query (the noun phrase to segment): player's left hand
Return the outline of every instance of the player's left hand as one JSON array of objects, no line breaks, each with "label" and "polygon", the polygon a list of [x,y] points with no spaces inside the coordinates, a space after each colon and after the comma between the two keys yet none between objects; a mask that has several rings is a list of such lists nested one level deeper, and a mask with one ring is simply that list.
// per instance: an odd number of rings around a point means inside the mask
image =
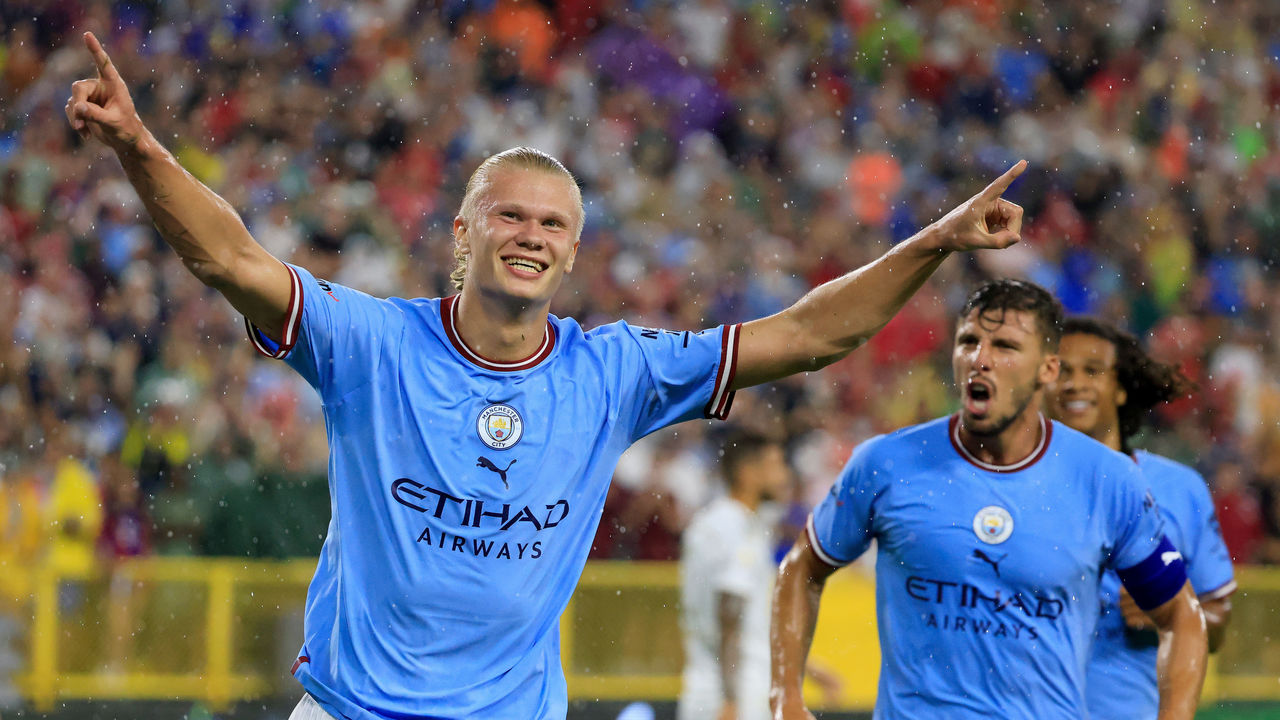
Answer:
[{"label": "player's left hand", "polygon": [[1011,184],[1027,167],[1026,160],[1021,160],[980,192],[954,209],[933,225],[940,243],[939,249],[946,251],[964,251],[982,249],[1002,249],[1019,242],[1024,211],[1022,207],[1001,197]]},{"label": "player's left hand", "polygon": [[1154,630],[1158,627],[1145,612],[1137,606],[1136,602],[1128,592],[1122,588],[1119,604],[1123,619],[1128,627],[1135,630]]}]

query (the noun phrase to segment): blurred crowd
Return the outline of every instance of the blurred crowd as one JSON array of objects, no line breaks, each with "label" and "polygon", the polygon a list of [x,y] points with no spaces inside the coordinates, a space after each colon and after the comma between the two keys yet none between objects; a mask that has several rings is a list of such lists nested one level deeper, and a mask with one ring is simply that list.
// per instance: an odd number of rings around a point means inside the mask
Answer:
[{"label": "blurred crowd", "polygon": [[[922,0],[917,2],[744,0],[519,1],[155,0],[6,0],[0,7],[0,373],[0,566],[46,562],[68,573],[90,573],[117,558],[158,553],[276,557],[315,554],[328,521],[324,426],[316,395],[282,363],[256,358],[231,307],[192,278],[159,239],[111,154],[71,133],[61,112],[72,82],[93,72],[79,33],[94,30],[130,85],[141,117],[192,173],[231,202],[267,250],[327,278],[379,295],[449,295],[450,227],[468,175],[485,155],[523,143],[557,155],[581,178],[587,212],[579,263],[552,309],[590,327],[622,317],[635,324],[691,330],[780,311],[811,287],[861,265],[938,217],[1022,157],[1032,166],[1009,196],[1028,210],[1023,243],[1011,250],[953,259],[870,345],[829,369],[738,396],[733,419],[785,436],[797,477],[788,522],[799,523],[861,439],[955,409],[948,354],[955,315],[967,292],[986,276],[1025,276],[1053,289],[1072,313],[1099,314],[1136,332],[1162,360],[1178,363],[1199,389],[1161,411],[1139,444],[1201,468],[1213,489],[1225,537],[1237,563],[1280,562],[1280,312],[1280,281],[1280,3],[1236,0],[1230,12],[1203,0]],[[716,428],[694,422],[643,441],[620,464],[593,556],[672,560],[686,519],[717,492]]]}]

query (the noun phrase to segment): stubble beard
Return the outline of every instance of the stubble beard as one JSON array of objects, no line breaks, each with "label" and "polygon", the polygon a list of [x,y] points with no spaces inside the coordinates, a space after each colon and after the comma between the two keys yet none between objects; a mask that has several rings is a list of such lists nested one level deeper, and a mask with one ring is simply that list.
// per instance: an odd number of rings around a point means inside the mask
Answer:
[{"label": "stubble beard", "polygon": [[975,437],[989,438],[999,436],[1011,426],[1026,410],[1036,395],[1036,391],[1040,389],[1041,383],[1037,380],[1021,401],[1017,405],[1016,409],[1007,415],[995,421],[991,427],[985,428],[978,428],[970,424],[965,424],[964,430]]}]

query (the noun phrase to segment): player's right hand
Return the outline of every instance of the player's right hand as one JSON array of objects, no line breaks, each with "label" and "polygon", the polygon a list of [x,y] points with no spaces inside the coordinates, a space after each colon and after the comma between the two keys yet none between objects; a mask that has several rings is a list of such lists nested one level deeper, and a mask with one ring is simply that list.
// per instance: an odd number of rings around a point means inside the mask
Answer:
[{"label": "player's right hand", "polygon": [[133,147],[143,136],[145,129],[137,114],[128,89],[111,60],[95,36],[90,31],[83,35],[86,45],[96,64],[96,78],[80,80],[72,84],[72,92],[65,107],[67,117],[73,129],[84,139],[95,138],[117,151]]}]

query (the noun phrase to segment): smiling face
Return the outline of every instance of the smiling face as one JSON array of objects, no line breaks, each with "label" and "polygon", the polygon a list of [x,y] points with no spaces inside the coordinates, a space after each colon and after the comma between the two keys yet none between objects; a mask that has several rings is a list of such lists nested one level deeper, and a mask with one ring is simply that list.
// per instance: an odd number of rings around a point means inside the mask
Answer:
[{"label": "smiling face", "polygon": [[994,309],[984,311],[975,309],[962,319],[958,327],[953,352],[953,373],[963,401],[960,421],[967,432],[980,436],[997,436],[1027,412],[1037,412],[1039,391],[1057,377],[1058,358],[1047,349],[1043,332],[1037,327],[1036,316],[1031,311]]},{"label": "smiling face", "polygon": [[454,221],[455,244],[467,260],[464,288],[505,298],[527,307],[549,303],[565,273],[571,272],[579,243],[577,235],[582,223],[575,189],[570,178],[539,169],[511,166],[494,169],[473,213],[460,215]]},{"label": "smiling face", "polygon": [[1125,404],[1128,395],[1120,384],[1117,372],[1117,348],[1112,342],[1093,334],[1071,333],[1063,336],[1060,346],[1061,371],[1059,377],[1048,389],[1047,406],[1054,417],[1065,424],[1115,448],[1119,449],[1119,408]]}]

